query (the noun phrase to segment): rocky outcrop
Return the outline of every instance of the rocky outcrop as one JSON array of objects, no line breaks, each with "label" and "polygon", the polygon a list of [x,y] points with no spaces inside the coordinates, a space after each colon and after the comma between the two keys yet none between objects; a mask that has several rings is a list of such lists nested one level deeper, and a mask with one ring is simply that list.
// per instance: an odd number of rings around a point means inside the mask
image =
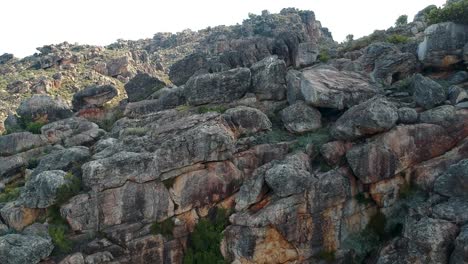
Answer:
[{"label": "rocky outcrop", "polygon": [[67,147],[83,145],[86,146],[91,144],[97,141],[103,134],[103,130],[99,129],[98,125],[87,120],[83,118],[72,117],[72,118],[65,119],[55,122],[46,125],[41,128],[42,134],[50,143],[54,144],[58,143],[63,145]]},{"label": "rocky outcrop", "polygon": [[192,105],[200,105],[210,103],[224,103],[233,101],[242,97],[249,89],[251,81],[251,74],[249,69],[245,68],[240,68],[218,73],[206,74],[195,76],[188,80],[184,89],[184,95],[186,98],[188,103]]},{"label": "rocky outcrop", "polygon": [[55,204],[59,190],[62,186],[67,185],[66,172],[58,170],[53,170],[51,171],[46,171],[38,174],[33,177],[27,183],[21,194],[21,199],[24,206],[28,208],[46,208],[54,204]]},{"label": "rocky outcrop", "polygon": [[233,129],[241,135],[247,135],[252,134],[263,131],[271,130],[272,125],[269,119],[264,113],[257,109],[243,106],[238,107],[229,109],[223,115],[224,119],[226,119],[228,123],[232,124]]},{"label": "rocky outcrop", "polygon": [[398,114],[395,106],[382,97],[376,97],[352,107],[343,114],[334,124],[331,130],[331,135],[335,138],[341,140],[354,140],[363,137],[383,132],[389,130],[394,127],[398,119]]},{"label": "rocky outcrop", "polygon": [[18,132],[20,133],[15,133],[3,136],[0,136],[0,156],[10,156],[25,151],[43,146],[47,144],[47,142],[43,136],[30,133],[31,132]]},{"label": "rocky outcrop", "polygon": [[419,44],[418,53],[419,60],[422,61],[425,67],[430,67],[447,68],[463,61],[463,50],[464,46],[468,40],[468,28],[466,25],[456,24],[452,22],[443,22],[445,23],[436,24],[429,26],[425,31],[425,38],[423,42]]},{"label": "rocky outcrop", "polygon": [[134,77],[125,85],[125,89],[129,102],[135,102],[147,99],[151,95],[160,89],[167,85],[161,80],[146,73],[139,73]]},{"label": "rocky outcrop", "polygon": [[88,87],[74,94],[72,104],[75,111],[85,108],[96,107],[100,107],[113,98],[118,95],[118,90],[114,86],[110,85],[105,85],[101,86],[94,86]]},{"label": "rocky outcrop", "polygon": [[303,97],[308,104],[315,107],[322,107],[340,109],[348,108],[365,101],[369,99],[378,93],[378,89],[370,83],[369,79],[363,75],[352,72],[341,72],[336,70],[323,68],[317,68],[315,69],[309,69],[302,72],[300,77],[299,88],[287,88],[294,90],[300,90]]},{"label": "rocky outcrop", "polygon": [[281,111],[281,118],[284,125],[287,130],[293,133],[301,133],[313,131],[318,129],[322,127],[321,116],[320,112],[314,108],[309,106],[305,102],[300,101],[286,108]]},{"label": "rocky outcrop", "polygon": [[252,75],[252,90],[260,100],[283,100],[286,96],[286,82],[285,78],[286,74],[286,65],[284,61],[277,58],[277,56],[271,56],[273,57],[268,57],[252,65],[251,69]]},{"label": "rocky outcrop", "polygon": [[426,108],[424,109],[429,109],[434,107],[444,102],[447,98],[447,93],[441,85],[434,81],[429,78],[423,76],[417,73],[413,79],[412,85],[414,90],[413,94],[413,98],[416,103],[420,106]]}]

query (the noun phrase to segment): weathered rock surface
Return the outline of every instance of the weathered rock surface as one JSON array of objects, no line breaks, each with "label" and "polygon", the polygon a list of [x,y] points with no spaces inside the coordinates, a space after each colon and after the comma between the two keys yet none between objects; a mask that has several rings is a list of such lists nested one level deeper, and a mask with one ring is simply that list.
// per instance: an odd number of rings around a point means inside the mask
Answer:
[{"label": "weathered rock surface", "polygon": [[52,251],[54,247],[51,240],[46,239],[39,236],[31,235],[10,234],[0,237],[0,263],[10,264],[39,263],[43,259],[49,256]]},{"label": "weathered rock surface", "polygon": [[38,165],[34,170],[33,174],[38,174],[45,171],[52,170],[56,170],[69,171],[73,169],[77,169],[80,165],[90,158],[90,152],[88,148],[81,146],[73,147],[66,149],[55,151],[41,158]]},{"label": "weathered rock surface", "polygon": [[118,95],[118,90],[114,86],[110,85],[105,85],[101,86],[94,86],[88,87],[74,94],[72,104],[75,111],[85,108],[94,107],[100,107],[113,98]]},{"label": "weathered rock surface", "polygon": [[323,144],[320,148],[320,152],[322,156],[328,164],[332,166],[335,165],[339,164],[343,158],[344,158],[347,151],[352,147],[352,143],[348,142],[338,141],[333,141]]},{"label": "weathered rock surface", "polygon": [[302,95],[307,103],[312,106],[341,109],[347,108],[365,101],[369,99],[378,93],[378,89],[370,83],[370,80],[366,77],[357,73],[351,72],[340,72],[335,70],[322,68],[315,69],[310,69],[303,71],[301,75],[300,88]]},{"label": "weathered rock surface", "polygon": [[83,145],[86,146],[91,144],[98,140],[102,136],[104,131],[99,129],[98,125],[87,120],[83,118],[75,117],[65,119],[51,123],[46,125],[41,128],[42,135],[44,135],[50,143],[55,144],[57,143],[62,144],[67,147]]},{"label": "weathered rock surface", "polygon": [[266,115],[258,109],[242,106],[237,106],[239,107],[228,109],[223,115],[227,122],[233,125],[234,129],[238,131],[240,135],[247,135],[263,131],[271,130],[272,125],[270,121]]},{"label": "weathered rock surface", "polygon": [[135,102],[147,99],[151,95],[167,85],[161,80],[146,73],[139,73],[128,82],[125,86],[125,90],[127,94],[129,102]]},{"label": "weathered rock surface", "polygon": [[394,127],[398,119],[397,108],[383,97],[376,97],[352,107],[341,116],[334,124],[331,130],[331,135],[335,138],[341,140],[354,140],[366,136],[375,134],[389,130]]},{"label": "weathered rock surface", "polygon": [[450,197],[467,197],[468,195],[467,191],[468,175],[468,159],[465,159],[449,167],[447,171],[438,177],[434,183],[434,191],[442,195]]},{"label": "weathered rock surface", "polygon": [[429,78],[423,76],[419,74],[414,76],[412,85],[414,90],[413,97],[414,101],[420,106],[424,107],[426,109],[430,109],[444,102],[447,98],[447,93],[441,85],[434,81]]},{"label": "weathered rock surface", "polygon": [[452,22],[445,22],[443,23],[435,24],[428,27],[425,31],[425,38],[423,42],[419,44],[418,53],[419,60],[423,62],[425,67],[433,67],[446,68],[463,61],[463,48],[468,40],[468,26],[454,23]]},{"label": "weathered rock surface", "polygon": [[398,119],[400,123],[407,124],[412,124],[417,122],[418,120],[418,113],[415,109],[406,107],[402,107],[397,110],[398,115]]},{"label": "weathered rock surface", "polygon": [[443,127],[449,127],[456,119],[457,118],[456,111],[455,107],[454,107],[450,105],[444,105],[426,111],[421,113],[419,117],[420,122],[422,123],[435,124],[439,125]]},{"label": "weathered rock surface", "polygon": [[30,122],[39,120],[43,122],[45,121],[50,122],[56,121],[62,119],[72,116],[72,112],[69,107],[63,100],[59,99],[55,100],[49,96],[45,95],[33,95],[32,97],[26,100],[21,103],[17,110],[18,115],[25,120]]},{"label": "weathered rock surface", "polygon": [[156,99],[144,100],[127,104],[125,110],[124,115],[130,117],[136,117],[157,112],[168,109],[176,108],[177,106],[184,105],[186,102],[185,98],[183,94],[183,87],[178,87],[174,88],[163,88],[158,92],[164,91],[158,95]]},{"label": "weathered rock surface", "polygon": [[197,75],[188,80],[185,86],[184,93],[188,103],[192,105],[200,105],[210,103],[221,103],[230,102],[240,98],[248,91],[251,81],[251,73],[249,69],[245,68],[239,68],[223,72]]},{"label": "weathered rock surface", "polygon": [[43,136],[30,133],[31,132],[17,132],[19,133],[14,133],[2,136],[0,136],[0,156],[10,156],[25,151],[43,146],[47,144],[47,142]]},{"label": "weathered rock surface", "polygon": [[313,131],[318,129],[322,127],[321,117],[321,113],[314,108],[309,106],[305,103],[300,101],[286,108],[281,111],[281,118],[285,127],[289,131],[293,133],[301,133]]},{"label": "weathered rock surface", "polygon": [[21,200],[25,207],[30,208],[46,208],[52,205],[56,202],[58,191],[63,185],[67,184],[66,176],[66,172],[58,170],[53,170],[51,171],[45,171],[36,175],[26,183],[25,187],[22,191],[21,196]]},{"label": "weathered rock surface", "polygon": [[256,63],[251,67],[252,77],[252,87],[253,91],[260,100],[283,100],[286,96],[286,65],[283,60],[279,60],[277,56],[272,56],[264,59]]},{"label": "weathered rock surface", "polygon": [[468,252],[466,246],[467,248],[468,242],[468,226],[466,225],[462,227],[460,232],[455,241],[455,248],[452,253],[450,259],[450,264],[463,263],[468,261]]},{"label": "weathered rock surface", "polygon": [[14,201],[8,203],[0,209],[0,213],[2,218],[9,227],[19,231],[23,230],[26,227],[34,223],[38,218],[40,214],[40,210],[36,209],[23,207],[18,201]]}]

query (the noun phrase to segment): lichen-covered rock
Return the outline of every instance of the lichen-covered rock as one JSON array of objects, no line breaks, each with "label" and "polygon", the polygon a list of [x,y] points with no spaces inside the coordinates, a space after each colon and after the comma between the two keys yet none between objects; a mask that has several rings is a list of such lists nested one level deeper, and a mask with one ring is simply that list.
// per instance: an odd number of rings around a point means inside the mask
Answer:
[{"label": "lichen-covered rock", "polygon": [[51,240],[43,238],[39,236],[33,235],[10,234],[0,237],[0,262],[6,264],[23,264],[28,263],[34,264],[38,263],[50,255],[54,247]]},{"label": "lichen-covered rock", "polygon": [[352,140],[390,130],[392,128],[396,125],[398,118],[397,108],[383,97],[377,97],[352,107],[341,116],[334,124],[331,130],[331,134],[334,138],[342,140]]},{"label": "lichen-covered rock", "polygon": [[468,197],[468,159],[464,159],[453,165],[449,167],[447,171],[438,177],[434,183],[434,191],[442,195],[450,197]]},{"label": "lichen-covered rock", "polygon": [[468,100],[468,94],[465,89],[461,88],[462,87],[455,85],[453,85],[449,87],[448,92],[448,99],[452,105],[455,105],[463,101],[464,101]]},{"label": "lichen-covered rock", "polygon": [[98,230],[99,224],[98,216],[96,216],[97,200],[94,195],[92,198],[89,194],[81,194],[71,198],[67,203],[60,207],[60,213],[67,221],[72,230],[77,231]]},{"label": "lichen-covered rock", "polygon": [[72,116],[72,112],[69,107],[62,99],[58,99],[54,100],[52,97],[45,95],[34,95],[21,103],[17,110],[18,115],[25,120],[30,122],[39,120],[43,122],[44,121],[51,122],[67,118]]},{"label": "lichen-covered rock", "polygon": [[456,224],[461,225],[468,223],[468,198],[459,198],[450,198],[448,201],[435,205],[433,209],[433,214],[436,218],[441,219],[447,220],[451,222]]},{"label": "lichen-covered rock", "polygon": [[118,95],[118,90],[112,85],[103,85],[101,86],[91,86],[84,89],[74,94],[72,104],[75,111],[85,108],[94,107],[100,107],[113,98]]},{"label": "lichen-covered rock", "polygon": [[444,102],[447,98],[447,93],[441,85],[427,77],[422,76],[421,74],[418,74],[413,77],[412,87],[413,85],[413,98],[416,103],[420,106],[426,109],[430,109]]},{"label": "lichen-covered rock", "polygon": [[258,109],[242,106],[237,106],[239,107],[229,109],[225,112],[223,116],[226,120],[229,123],[238,131],[240,135],[246,135],[255,133],[263,131],[271,130],[272,125],[270,121],[266,115]]},{"label": "lichen-covered rock", "polygon": [[75,253],[66,257],[58,263],[61,264],[85,264],[85,260],[83,254],[81,253]]},{"label": "lichen-covered rock", "polygon": [[283,100],[286,95],[286,82],[285,78],[286,74],[286,65],[284,61],[277,58],[277,56],[272,56],[264,59],[252,65],[251,69],[252,75],[252,87],[253,91],[260,100]]},{"label": "lichen-covered rock", "polygon": [[132,102],[127,105],[124,112],[124,115],[130,117],[136,117],[168,109],[176,108],[178,106],[185,104],[186,100],[183,94],[183,87],[178,87],[174,88],[162,88],[160,91],[167,89],[167,92],[161,93],[156,99],[137,101],[139,102]]},{"label": "lichen-covered rock", "polygon": [[347,108],[365,101],[369,99],[378,93],[378,89],[371,84],[369,79],[363,75],[352,72],[342,72],[335,70],[323,68],[316,68],[305,70],[301,73],[300,89],[302,94],[306,102],[310,105],[317,107],[322,107],[340,109]]},{"label": "lichen-covered rock", "polygon": [[18,155],[14,155],[16,156],[6,157],[0,157],[0,179],[13,177],[14,176],[22,173],[24,169],[27,165],[28,164],[26,160],[20,156]]},{"label": "lichen-covered rock", "polygon": [[321,113],[314,108],[309,106],[303,102],[300,101],[286,108],[281,111],[281,118],[283,123],[287,130],[293,133],[301,133],[313,131],[318,129],[322,127],[321,117]]},{"label": "lichen-covered rock", "polygon": [[19,201],[14,201],[8,203],[0,209],[0,213],[2,218],[9,227],[14,229],[18,231],[22,230],[29,225],[30,225],[36,221],[40,215],[41,210],[32,208],[27,208],[21,205]]},{"label": "lichen-covered rock", "polygon": [[184,94],[189,104],[194,105],[201,105],[211,103],[224,103],[233,101],[240,98],[246,94],[251,84],[251,73],[249,69],[245,68],[238,68],[232,70],[216,73],[198,75],[189,79],[186,84],[184,90]]},{"label": "lichen-covered rock", "polygon": [[468,262],[468,252],[467,248],[468,242],[468,225],[466,225],[462,227],[460,232],[455,241],[455,248],[452,253],[450,259],[450,264],[464,263]]},{"label": "lichen-covered rock", "polygon": [[83,118],[77,117],[70,118],[47,124],[41,128],[41,132],[47,139],[50,143],[55,144],[59,143],[67,147],[73,146],[86,145],[84,146],[91,145],[95,142],[104,134],[103,130],[99,129],[98,125],[87,120]]},{"label": "lichen-covered rock", "polygon": [[41,158],[37,167],[34,169],[33,174],[38,174],[45,171],[52,170],[56,170],[69,171],[72,169],[76,169],[76,167],[85,162],[90,156],[90,152],[88,148],[81,146],[73,147],[66,149],[55,151],[42,157]]},{"label": "lichen-covered rock", "polygon": [[448,105],[444,105],[426,111],[421,113],[420,114],[419,119],[421,123],[436,124],[445,127],[449,127],[455,121],[457,117],[456,114],[456,110],[454,106]]},{"label": "lichen-covered rock", "polygon": [[418,113],[415,109],[407,107],[402,107],[397,110],[398,116],[398,121],[403,124],[413,124],[417,122],[418,120]]},{"label": "lichen-covered rock", "polygon": [[332,166],[339,164],[343,158],[344,158],[347,151],[352,147],[352,143],[348,142],[338,141],[333,141],[323,144],[320,148],[320,153],[327,163]]},{"label": "lichen-covered rock", "polygon": [[428,27],[424,32],[425,38],[423,42],[419,44],[418,53],[419,60],[422,61],[425,67],[433,67],[446,68],[463,61],[463,48],[468,40],[468,26],[451,22],[445,22],[443,23],[435,24]]},{"label": "lichen-covered rock", "polygon": [[30,180],[26,182],[25,188],[21,191],[21,200],[25,207],[30,208],[46,208],[52,205],[56,202],[58,191],[63,185],[67,184],[67,180],[65,178],[66,172],[59,170],[54,170],[50,171],[45,171],[34,176]]},{"label": "lichen-covered rock", "polygon": [[417,71],[419,65],[416,56],[411,53],[391,53],[379,57],[375,62],[374,69],[370,76],[376,81],[385,85],[390,85],[396,81],[404,79],[412,74]]},{"label": "lichen-covered rock", "polygon": [[43,146],[47,144],[47,142],[43,136],[30,133],[31,132],[17,132],[19,133],[14,133],[2,136],[0,136],[0,156],[10,156],[22,152],[35,148]]},{"label": "lichen-covered rock", "polygon": [[139,73],[134,77],[125,85],[125,89],[128,97],[129,102],[135,102],[147,99],[150,96],[157,91],[167,85],[163,81],[146,73]]}]

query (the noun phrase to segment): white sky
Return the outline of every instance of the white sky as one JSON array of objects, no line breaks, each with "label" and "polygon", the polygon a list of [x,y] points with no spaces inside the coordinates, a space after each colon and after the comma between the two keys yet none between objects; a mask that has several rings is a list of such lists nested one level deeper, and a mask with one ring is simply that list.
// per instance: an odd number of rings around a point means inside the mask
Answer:
[{"label": "white sky", "polygon": [[376,29],[384,29],[392,26],[399,15],[408,14],[410,22],[418,11],[431,4],[441,6],[446,0],[166,0],[160,1],[138,0],[0,0],[0,55],[5,52],[12,53],[19,57],[34,54],[36,47],[63,42],[99,45],[107,45],[119,38],[132,39],[151,38],[155,32],[177,32],[187,28],[197,30],[210,26],[239,24],[251,13],[259,14],[266,9],[275,14],[285,7],[295,7],[314,11],[317,19],[321,21],[322,25],[330,29],[335,40],[342,41],[347,34],[354,34],[355,38],[370,34]]}]

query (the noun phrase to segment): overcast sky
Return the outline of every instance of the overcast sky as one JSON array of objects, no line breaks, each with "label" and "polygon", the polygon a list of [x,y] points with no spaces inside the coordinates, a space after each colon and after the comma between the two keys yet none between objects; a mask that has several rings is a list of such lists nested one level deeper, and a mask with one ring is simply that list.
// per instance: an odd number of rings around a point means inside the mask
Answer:
[{"label": "overcast sky", "polygon": [[317,19],[321,21],[322,25],[330,29],[335,40],[342,41],[347,34],[354,34],[355,38],[370,34],[376,29],[384,29],[392,26],[398,15],[407,14],[410,21],[418,11],[431,4],[441,6],[446,0],[280,0],[167,0],[161,1],[135,0],[0,0],[0,55],[5,52],[12,53],[19,57],[34,54],[36,47],[67,41],[71,43],[77,42],[81,44],[107,45],[119,38],[132,39],[151,38],[155,32],[177,32],[187,28],[197,30],[208,26],[240,24],[251,13],[259,14],[266,9],[273,13],[285,7],[295,7],[314,11]]}]

